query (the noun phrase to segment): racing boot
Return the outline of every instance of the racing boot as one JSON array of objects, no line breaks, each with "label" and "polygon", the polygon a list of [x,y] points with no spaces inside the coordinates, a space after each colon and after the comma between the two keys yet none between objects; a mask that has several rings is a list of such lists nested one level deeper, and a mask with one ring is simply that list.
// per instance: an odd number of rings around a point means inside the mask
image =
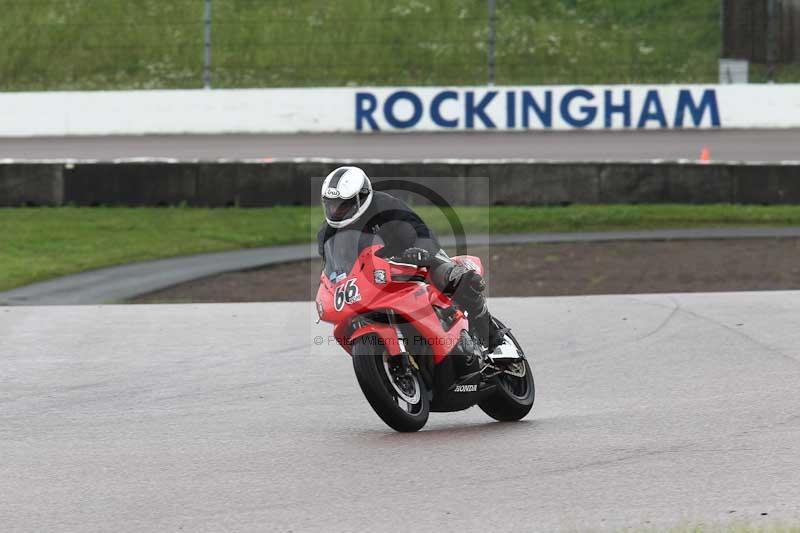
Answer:
[{"label": "racing boot", "polygon": [[467,312],[471,329],[476,335],[481,345],[487,349],[487,353],[493,360],[510,359],[515,359],[519,357],[516,347],[503,336],[507,330],[498,327],[489,313],[483,293],[486,287],[485,280],[479,273],[460,264],[446,263],[437,268],[434,278],[443,289],[446,294],[451,294],[454,301]]},{"label": "racing boot", "polygon": [[518,359],[520,356],[515,345],[504,335],[509,331],[508,328],[501,328],[496,325],[484,303],[483,309],[476,315],[470,315],[470,321],[482,344],[486,347],[488,356],[494,361],[504,361]]}]

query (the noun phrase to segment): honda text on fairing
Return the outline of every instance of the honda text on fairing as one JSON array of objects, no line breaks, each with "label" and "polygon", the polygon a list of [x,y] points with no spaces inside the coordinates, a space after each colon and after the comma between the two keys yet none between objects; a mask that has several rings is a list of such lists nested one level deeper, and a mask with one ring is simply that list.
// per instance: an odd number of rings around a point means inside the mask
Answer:
[{"label": "honda text on fairing", "polygon": [[[481,345],[464,312],[443,292],[430,283],[430,264],[411,264],[405,255],[402,260],[389,255],[380,234],[375,235],[355,230],[340,230],[324,242],[324,264],[316,300],[319,319],[334,324],[334,338],[351,356],[357,380],[368,402],[384,422],[397,431],[417,431],[426,424],[430,411],[458,411],[477,405],[492,418],[503,421],[519,420],[528,414],[534,403],[535,390],[531,367],[520,345],[509,331],[506,335],[516,352],[513,357],[492,358],[492,353]],[[480,258],[469,256],[451,257],[455,263],[482,273]],[[492,318],[498,328],[506,329],[496,318]],[[413,231],[406,244],[413,244]]]}]

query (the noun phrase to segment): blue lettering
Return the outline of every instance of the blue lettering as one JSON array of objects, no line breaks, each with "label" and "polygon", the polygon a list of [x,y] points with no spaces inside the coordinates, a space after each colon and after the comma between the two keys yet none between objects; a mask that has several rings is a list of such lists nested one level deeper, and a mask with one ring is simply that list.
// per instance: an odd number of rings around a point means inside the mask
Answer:
[{"label": "blue lettering", "polygon": [[454,128],[458,127],[458,118],[449,120],[442,117],[440,108],[442,103],[446,100],[458,100],[458,93],[455,91],[443,91],[435,96],[432,101],[430,111],[433,122],[438,126],[445,128]]},{"label": "blue lettering", "polygon": [[513,91],[508,91],[506,94],[506,115],[507,121],[506,125],[508,129],[512,129],[516,127],[516,93]]},{"label": "blue lettering", "polygon": [[[412,127],[418,123],[423,113],[423,106],[419,97],[415,94],[409,91],[397,91],[387,98],[383,107],[384,117],[391,127],[398,129],[406,129]],[[394,112],[394,106],[400,100],[406,100],[410,102],[414,108],[412,115],[409,119],[403,120],[398,119]]]},{"label": "blue lettering", "polygon": [[631,90],[623,90],[623,103],[618,105],[613,103],[613,92],[610,90],[606,90],[604,97],[604,105],[605,113],[604,128],[611,128],[613,124],[612,115],[616,113],[621,113],[623,116],[624,127],[629,128],[631,125]]},{"label": "blue lettering", "polygon": [[545,98],[544,109],[540,106],[530,91],[522,91],[522,124],[525,129],[530,128],[530,110],[534,111],[540,123],[546,128],[552,128],[552,91],[545,91]]},{"label": "blue lettering", "polygon": [[486,113],[485,109],[489,103],[493,100],[498,91],[490,91],[486,93],[476,106],[475,101],[475,95],[473,91],[468,91],[466,94],[466,129],[474,129],[475,116],[478,116],[486,128],[496,128],[496,125]]},{"label": "blue lettering", "polygon": [[644,128],[649,120],[657,120],[660,127],[665,128],[668,126],[661,101],[657,90],[649,90],[646,95],[640,118],[637,125],[637,128]]},{"label": "blue lettering", "polygon": [[573,127],[578,128],[583,128],[589,125],[595,120],[597,113],[597,109],[593,106],[582,106],[578,109],[583,113],[583,118],[577,118],[573,116],[570,110],[570,105],[573,100],[577,98],[583,98],[590,101],[594,99],[594,95],[589,91],[582,89],[578,89],[567,92],[561,102],[560,109],[563,120]]},{"label": "blue lettering", "polygon": [[688,109],[691,116],[694,126],[701,126],[704,115],[707,109],[710,114],[711,125],[714,127],[721,127],[716,91],[711,89],[704,90],[699,106],[695,104],[690,90],[683,89],[679,93],[674,126],[677,128],[683,127],[685,114]]},{"label": "blue lettering", "polygon": [[362,131],[364,121],[366,121],[372,131],[380,131],[379,127],[372,115],[377,110],[377,100],[374,94],[361,92],[357,92],[356,95],[356,113],[355,118],[357,131]]}]

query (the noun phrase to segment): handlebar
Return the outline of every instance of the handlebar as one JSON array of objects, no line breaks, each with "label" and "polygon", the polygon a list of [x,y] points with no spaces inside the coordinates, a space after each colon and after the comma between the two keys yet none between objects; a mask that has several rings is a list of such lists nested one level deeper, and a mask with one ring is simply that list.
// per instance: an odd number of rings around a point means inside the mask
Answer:
[{"label": "handlebar", "polygon": [[426,263],[421,263],[409,262],[400,256],[393,256],[385,258],[389,263],[395,264],[413,266],[420,268],[430,268],[432,265],[432,261],[424,262]]}]

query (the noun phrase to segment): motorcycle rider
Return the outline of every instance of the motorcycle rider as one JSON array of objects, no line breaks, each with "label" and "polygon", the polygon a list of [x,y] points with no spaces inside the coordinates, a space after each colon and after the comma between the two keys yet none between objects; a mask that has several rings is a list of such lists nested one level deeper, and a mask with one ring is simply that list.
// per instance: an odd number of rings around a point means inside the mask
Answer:
[{"label": "motorcycle rider", "polygon": [[[350,166],[343,166],[330,173],[322,183],[321,200],[326,219],[318,233],[319,254],[324,258],[324,243],[342,228],[374,234],[380,233],[386,248],[403,261],[412,264],[429,265],[429,279],[432,284],[449,296],[459,307],[467,312],[469,322],[492,359],[517,358],[516,347],[504,338],[505,330],[496,326],[488,310],[483,292],[485,288],[485,281],[479,273],[464,265],[453,262],[441,248],[435,235],[419,216],[403,201],[387,193],[373,190],[370,180],[361,168]],[[403,249],[407,240],[408,228],[402,225],[410,225],[416,234],[413,246]]]}]

